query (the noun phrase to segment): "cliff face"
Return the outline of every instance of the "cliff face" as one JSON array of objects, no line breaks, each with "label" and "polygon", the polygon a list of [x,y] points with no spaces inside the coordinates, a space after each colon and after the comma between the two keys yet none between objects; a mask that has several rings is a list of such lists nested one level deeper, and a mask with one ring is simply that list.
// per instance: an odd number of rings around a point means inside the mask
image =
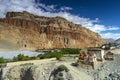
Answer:
[{"label": "cliff face", "polygon": [[56,48],[64,48],[69,47],[73,48],[88,47],[92,47],[97,46],[104,43],[104,42],[98,34],[89,30],[85,28],[80,25],[74,24],[61,17],[47,17],[37,16],[29,13],[25,11],[23,12],[9,12],[6,14],[6,18],[2,19],[0,19],[0,43],[1,41],[1,40],[6,43],[6,42],[13,46],[17,47],[15,48],[30,49],[39,49]]}]

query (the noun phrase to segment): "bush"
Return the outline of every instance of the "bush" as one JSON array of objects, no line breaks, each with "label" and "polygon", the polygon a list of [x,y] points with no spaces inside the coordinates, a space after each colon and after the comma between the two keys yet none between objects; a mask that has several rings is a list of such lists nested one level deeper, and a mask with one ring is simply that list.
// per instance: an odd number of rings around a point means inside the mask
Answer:
[{"label": "bush", "polygon": [[50,53],[50,55],[51,58],[54,57],[58,60],[62,57],[63,57],[63,54],[60,52],[54,52]]},{"label": "bush", "polygon": [[32,56],[30,57],[25,57],[25,60],[34,60],[38,57]]},{"label": "bush", "polygon": [[14,56],[13,60],[14,62],[18,61],[18,58]]},{"label": "bush", "polygon": [[20,54],[17,56],[18,60],[19,61],[23,61],[25,58],[24,54]]},{"label": "bush", "polygon": [[5,63],[5,59],[2,57],[0,57],[0,63]]},{"label": "bush", "polygon": [[65,48],[61,49],[61,52],[64,54],[79,54],[81,50],[82,49],[72,48]]},{"label": "bush", "polygon": [[32,57],[26,56],[23,55],[25,54],[18,54],[15,58],[15,55],[13,59],[14,62],[18,61],[22,61],[26,60],[24,61],[29,60],[34,60],[38,57],[34,56],[30,56]]},{"label": "bush", "polygon": [[51,58],[55,58],[59,60],[62,56],[63,58],[63,54],[60,52],[48,52],[50,53],[43,54],[39,54],[37,57],[41,58],[39,59]]}]

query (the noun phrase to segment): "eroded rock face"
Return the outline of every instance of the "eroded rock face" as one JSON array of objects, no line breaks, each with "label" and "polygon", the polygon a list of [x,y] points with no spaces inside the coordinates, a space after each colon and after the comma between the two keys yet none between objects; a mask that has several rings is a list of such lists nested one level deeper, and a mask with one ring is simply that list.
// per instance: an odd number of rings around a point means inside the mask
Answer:
[{"label": "eroded rock face", "polygon": [[21,80],[34,80],[32,71],[31,67],[26,70],[23,69],[22,71],[23,71],[21,74]]},{"label": "eroded rock face", "polygon": [[88,47],[92,47],[100,45],[104,43],[104,42],[98,34],[89,30],[85,28],[80,25],[74,24],[71,22],[70,22],[63,18],[59,17],[47,17],[37,16],[29,13],[25,11],[23,12],[9,12],[6,14],[6,18],[2,19],[0,19],[0,40],[4,40],[10,42],[14,45],[18,47],[18,48],[29,49],[39,49],[56,48],[64,48],[68,47],[73,48]]},{"label": "eroded rock face", "polygon": [[0,70],[0,80],[74,80],[70,72],[68,71],[70,71],[66,66],[62,65],[56,66],[55,64],[57,63],[53,62],[50,62],[46,63],[38,63],[37,65],[35,64],[28,64],[30,63],[14,66],[9,66],[8,68],[8,66]]},{"label": "eroded rock face", "polygon": [[49,80],[49,77],[51,73],[54,68],[55,64],[55,62],[50,62],[52,63],[38,63],[37,65],[31,64],[27,63],[29,64],[24,64],[15,66],[11,66],[3,68],[1,72],[0,70],[0,77],[1,79],[0,80]]},{"label": "eroded rock face", "polygon": [[3,73],[2,75],[3,71],[4,70],[0,69],[0,80],[2,80],[2,77]]},{"label": "eroded rock face", "polygon": [[68,68],[64,65],[61,65],[59,66],[52,71],[50,76],[49,79],[50,80],[74,80],[71,74],[70,73]]}]

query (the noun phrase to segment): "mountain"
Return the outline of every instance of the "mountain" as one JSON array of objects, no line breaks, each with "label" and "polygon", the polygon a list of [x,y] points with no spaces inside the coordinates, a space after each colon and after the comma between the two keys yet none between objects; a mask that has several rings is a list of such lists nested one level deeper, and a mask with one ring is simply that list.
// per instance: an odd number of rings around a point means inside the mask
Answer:
[{"label": "mountain", "polygon": [[111,43],[115,42],[115,40],[111,38],[107,38],[109,39],[104,39],[106,42]]},{"label": "mountain", "polygon": [[105,42],[98,33],[93,32],[86,28],[81,26],[82,25],[75,24],[63,18],[58,16],[56,17],[47,17],[34,15],[25,11],[21,12],[9,12],[6,14],[6,18],[1,18],[0,21],[0,50],[1,48],[16,49],[40,49],[57,48],[75,48],[88,47],[92,47],[100,45],[104,43],[106,43]]},{"label": "mountain", "polygon": [[116,40],[115,43],[120,43],[120,38]]}]

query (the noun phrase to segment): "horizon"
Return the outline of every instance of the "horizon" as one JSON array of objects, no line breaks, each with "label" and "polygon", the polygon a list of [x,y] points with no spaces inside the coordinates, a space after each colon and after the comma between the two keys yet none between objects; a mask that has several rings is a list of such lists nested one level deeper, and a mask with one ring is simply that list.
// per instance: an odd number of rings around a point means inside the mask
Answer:
[{"label": "horizon", "polygon": [[59,16],[64,18],[70,21],[71,21],[76,24],[81,24],[82,26],[87,28],[95,32],[99,33],[102,37],[106,39],[111,38],[115,40],[119,38],[120,38],[120,24],[119,22],[120,18],[119,13],[120,15],[119,7],[120,9],[120,1],[109,0],[103,1],[105,0],[92,0],[94,1],[87,0],[83,0],[67,1],[69,0],[64,1],[58,0],[59,1],[51,0],[52,1],[46,0],[31,0],[27,1],[23,0],[16,0],[18,1],[12,0],[0,0],[0,18],[4,18],[7,12],[18,12],[27,11],[35,15],[42,16],[50,17],[54,17]]}]

